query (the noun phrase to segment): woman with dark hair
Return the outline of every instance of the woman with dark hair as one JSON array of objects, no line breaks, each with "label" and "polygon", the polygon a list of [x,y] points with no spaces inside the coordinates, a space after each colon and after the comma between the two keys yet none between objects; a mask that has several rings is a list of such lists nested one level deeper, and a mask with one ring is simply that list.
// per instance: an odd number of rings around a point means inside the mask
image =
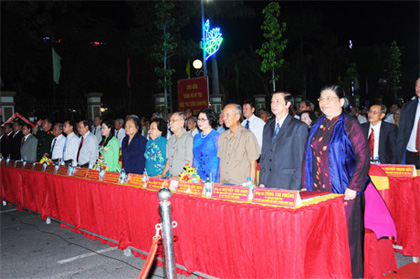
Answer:
[{"label": "woman with dark hair", "polygon": [[314,111],[308,110],[304,111],[302,111],[300,116],[300,120],[308,125],[309,128],[311,128],[313,124],[316,120],[317,118]]},{"label": "woman with dark hair", "polygon": [[117,138],[113,136],[115,128],[113,121],[107,121],[102,123],[101,132],[102,136],[102,140],[99,144],[99,152],[104,161],[111,172],[120,172],[119,157],[119,142]]},{"label": "woman with dark hair", "polygon": [[198,174],[203,181],[209,178],[214,182],[219,182],[220,178],[219,171],[219,158],[217,158],[219,134],[215,129],[217,128],[218,118],[214,111],[206,108],[201,110],[197,120],[199,128],[202,132],[196,135],[195,136],[193,142],[193,160],[192,164],[196,169]]},{"label": "woman with dark hair", "polygon": [[[352,278],[363,278],[363,254],[364,216],[366,216],[366,228],[370,223],[369,212],[364,213],[363,201],[366,189],[366,208],[368,208],[368,202],[375,198],[378,203],[382,201],[379,194],[371,183],[368,173],[370,164],[369,160],[370,154],[367,140],[357,119],[345,112],[348,102],[345,97],[344,89],[336,85],[322,87],[318,101],[321,110],[324,115],[313,125],[310,131],[305,151],[302,175],[302,186],[309,191],[321,191],[344,194],[343,204],[347,220],[348,236],[352,274]],[[381,219],[383,227],[392,228],[393,224],[389,212],[381,212],[389,217]],[[394,225],[394,232],[387,236],[392,236],[395,231]]]},{"label": "woman with dark hair", "polygon": [[122,145],[122,157],[123,167],[126,173],[144,174],[145,166],[145,161],[144,154],[147,142],[146,138],[142,136],[139,132],[141,129],[141,125],[139,117],[129,116],[126,120],[125,127],[125,131],[127,136],[123,138]]},{"label": "woman with dark hair", "polygon": [[155,176],[161,173],[163,170],[167,161],[166,156],[166,148],[167,140],[166,136],[167,132],[167,124],[165,120],[161,118],[153,118],[150,124],[150,128],[148,132],[150,138],[147,143],[146,148],[144,155],[146,162],[146,171],[149,176]]}]

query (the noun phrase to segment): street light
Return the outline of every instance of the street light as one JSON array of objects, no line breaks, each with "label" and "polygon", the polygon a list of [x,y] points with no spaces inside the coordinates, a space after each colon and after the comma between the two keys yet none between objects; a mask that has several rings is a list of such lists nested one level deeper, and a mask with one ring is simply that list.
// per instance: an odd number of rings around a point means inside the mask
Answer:
[{"label": "street light", "polygon": [[197,60],[194,60],[192,64],[194,69],[196,70],[196,76],[197,76],[201,73],[199,72],[203,72],[203,62],[199,59],[195,59]]}]

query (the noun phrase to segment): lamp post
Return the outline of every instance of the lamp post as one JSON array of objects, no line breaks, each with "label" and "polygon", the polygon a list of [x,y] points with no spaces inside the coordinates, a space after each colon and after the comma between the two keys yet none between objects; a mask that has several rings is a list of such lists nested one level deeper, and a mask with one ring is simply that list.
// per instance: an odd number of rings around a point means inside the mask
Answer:
[{"label": "lamp post", "polygon": [[204,10],[204,1],[206,0],[201,0],[201,19],[202,27],[201,25],[202,33],[202,40],[203,58],[203,70],[204,70],[203,74],[206,78],[207,74],[207,70],[206,55],[205,44],[206,40],[205,35]]}]

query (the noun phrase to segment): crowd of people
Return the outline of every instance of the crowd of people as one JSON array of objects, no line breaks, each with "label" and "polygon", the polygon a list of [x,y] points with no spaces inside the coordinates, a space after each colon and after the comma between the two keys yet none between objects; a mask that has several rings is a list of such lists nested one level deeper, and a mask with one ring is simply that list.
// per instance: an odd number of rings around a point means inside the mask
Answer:
[{"label": "crowd of people", "polygon": [[[146,174],[159,178],[178,179],[185,165],[193,166],[202,180],[238,185],[250,180],[259,187],[296,190],[305,189],[344,194],[345,210],[347,216],[353,277],[363,277],[363,268],[361,239],[363,232],[363,192],[368,182],[369,163],[393,164],[398,163],[413,164],[420,169],[420,77],[415,84],[416,96],[402,107],[391,106],[389,114],[384,104],[374,104],[362,111],[350,107],[344,91],[341,87],[334,85],[322,87],[318,100],[320,112],[315,111],[315,106],[309,101],[300,101],[296,111],[292,94],[283,91],[273,92],[271,99],[271,113],[261,109],[257,118],[255,104],[251,101],[245,101],[242,105],[233,103],[227,104],[219,115],[209,108],[203,109],[195,117],[191,111],[170,113],[165,120],[159,113],[153,113],[151,120],[128,114],[125,119],[117,119],[103,122],[100,116],[96,116],[92,125],[85,119],[76,123],[70,120],[53,124],[49,118],[38,121],[33,129],[30,124],[5,123],[0,131],[2,156],[17,160],[21,159],[31,162],[39,161],[46,153],[55,163],[92,168],[99,158],[105,162],[110,171],[120,171],[120,158],[124,169],[127,173]],[[257,166],[259,162],[260,174],[257,180]]]}]

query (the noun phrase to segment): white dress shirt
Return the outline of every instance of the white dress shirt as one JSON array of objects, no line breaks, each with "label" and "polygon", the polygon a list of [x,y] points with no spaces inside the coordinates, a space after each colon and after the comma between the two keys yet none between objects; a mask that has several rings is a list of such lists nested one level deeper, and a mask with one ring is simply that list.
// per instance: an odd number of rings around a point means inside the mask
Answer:
[{"label": "white dress shirt", "polygon": [[374,132],[374,149],[373,156],[375,156],[371,159],[379,158],[379,144],[380,130],[382,121],[380,121],[377,125],[373,126],[371,123],[369,127],[368,140],[371,134],[372,129],[373,127]]},{"label": "white dress shirt", "polygon": [[97,138],[97,142],[100,143],[102,141],[101,126],[101,125],[97,126],[92,129],[92,134]]},{"label": "white dress shirt", "polygon": [[67,136],[67,143],[65,139],[64,156],[64,161],[72,160],[72,166],[76,166],[76,158],[80,141],[79,137],[77,136],[72,132],[72,133]]},{"label": "white dress shirt", "polygon": [[[88,130],[84,136],[80,138],[79,145],[79,147],[82,139],[83,138],[83,142],[79,155],[79,159],[77,163],[80,166],[89,163],[89,168],[91,168],[94,166],[99,155],[99,150],[98,143],[96,137],[92,134]],[[77,152],[76,155],[77,157]]]},{"label": "white dress shirt", "polygon": [[62,159],[63,154],[63,150],[65,141],[66,138],[61,134],[59,136],[54,138],[51,143],[51,147],[50,151],[52,149],[51,159],[54,160],[58,159]]},{"label": "white dress shirt", "polygon": [[254,133],[255,136],[260,147],[261,149],[262,145],[263,129],[264,129],[265,123],[261,118],[257,117],[253,114],[249,119],[245,119],[241,124],[244,128],[245,127],[248,120],[249,120],[249,130]]},{"label": "white dress shirt", "polygon": [[119,141],[120,142],[120,146],[122,146],[122,141],[124,138],[126,134],[125,135],[125,130],[126,129],[122,128],[119,130],[115,130],[115,135]]},{"label": "white dress shirt", "polygon": [[195,135],[199,133],[198,129],[196,128],[195,127],[194,131],[188,131],[189,134],[194,138]]},{"label": "white dress shirt", "polygon": [[417,105],[416,113],[415,116],[413,126],[409,140],[406,149],[411,152],[417,152],[420,151],[416,149],[416,144],[417,128],[417,124],[419,120],[420,116],[420,100],[419,98]]}]

